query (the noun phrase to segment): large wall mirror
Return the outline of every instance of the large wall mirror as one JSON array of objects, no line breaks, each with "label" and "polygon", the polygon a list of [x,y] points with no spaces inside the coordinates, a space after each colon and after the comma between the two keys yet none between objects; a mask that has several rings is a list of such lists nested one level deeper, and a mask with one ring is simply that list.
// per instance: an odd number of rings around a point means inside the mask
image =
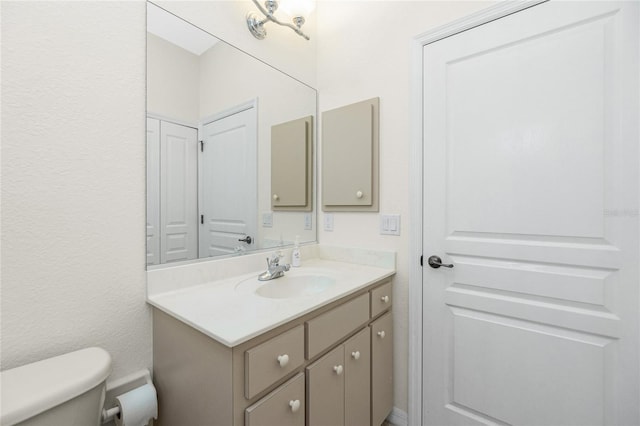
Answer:
[{"label": "large wall mirror", "polygon": [[151,3],[147,3],[147,266],[244,253],[294,244],[296,236],[302,242],[315,241],[317,237],[313,189],[315,174],[315,125],[317,94],[314,89]]}]

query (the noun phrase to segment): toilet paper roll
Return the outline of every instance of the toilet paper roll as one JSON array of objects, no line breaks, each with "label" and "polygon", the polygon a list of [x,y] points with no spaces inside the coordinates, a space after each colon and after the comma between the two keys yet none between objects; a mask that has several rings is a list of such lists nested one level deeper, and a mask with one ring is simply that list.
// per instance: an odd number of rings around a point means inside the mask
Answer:
[{"label": "toilet paper roll", "polygon": [[151,384],[146,384],[116,397],[116,405],[120,408],[120,412],[114,418],[116,426],[146,426],[151,418],[157,418],[157,396],[155,387]]}]

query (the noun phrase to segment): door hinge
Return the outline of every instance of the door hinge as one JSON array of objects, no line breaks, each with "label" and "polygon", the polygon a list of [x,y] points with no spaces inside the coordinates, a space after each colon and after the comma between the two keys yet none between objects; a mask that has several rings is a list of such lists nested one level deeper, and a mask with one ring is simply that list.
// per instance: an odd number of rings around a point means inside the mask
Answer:
[{"label": "door hinge", "polygon": [[420,266],[423,266],[423,255],[421,255],[420,258]]},{"label": "door hinge", "polygon": [[202,139],[200,142],[199,140],[200,146],[200,151],[203,152],[204,148],[204,142]]},{"label": "door hinge", "polygon": [[203,224],[204,224],[204,215],[200,215],[200,223]]}]

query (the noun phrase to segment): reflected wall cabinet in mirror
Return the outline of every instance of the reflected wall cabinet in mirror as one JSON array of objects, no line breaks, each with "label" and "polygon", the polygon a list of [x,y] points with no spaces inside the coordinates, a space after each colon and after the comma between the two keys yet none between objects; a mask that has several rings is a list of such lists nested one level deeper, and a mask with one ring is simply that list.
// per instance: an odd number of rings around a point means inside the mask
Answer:
[{"label": "reflected wall cabinet in mirror", "polygon": [[[147,266],[227,255],[237,255],[249,251],[292,245],[297,235],[302,242],[316,241],[315,214],[313,203],[315,172],[315,122],[317,102],[316,90],[200,29],[149,1],[147,8]],[[214,2],[199,2],[197,7],[213,7]]]}]

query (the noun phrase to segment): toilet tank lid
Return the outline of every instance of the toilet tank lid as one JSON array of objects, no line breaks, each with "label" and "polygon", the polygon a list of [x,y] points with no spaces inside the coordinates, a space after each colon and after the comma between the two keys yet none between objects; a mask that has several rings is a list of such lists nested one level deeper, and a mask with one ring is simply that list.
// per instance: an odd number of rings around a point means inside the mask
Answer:
[{"label": "toilet tank lid", "polygon": [[0,379],[1,398],[0,405],[0,424],[9,425],[23,421],[78,396],[105,381],[111,370],[111,358],[108,352],[98,347],[91,347],[0,372]]}]

